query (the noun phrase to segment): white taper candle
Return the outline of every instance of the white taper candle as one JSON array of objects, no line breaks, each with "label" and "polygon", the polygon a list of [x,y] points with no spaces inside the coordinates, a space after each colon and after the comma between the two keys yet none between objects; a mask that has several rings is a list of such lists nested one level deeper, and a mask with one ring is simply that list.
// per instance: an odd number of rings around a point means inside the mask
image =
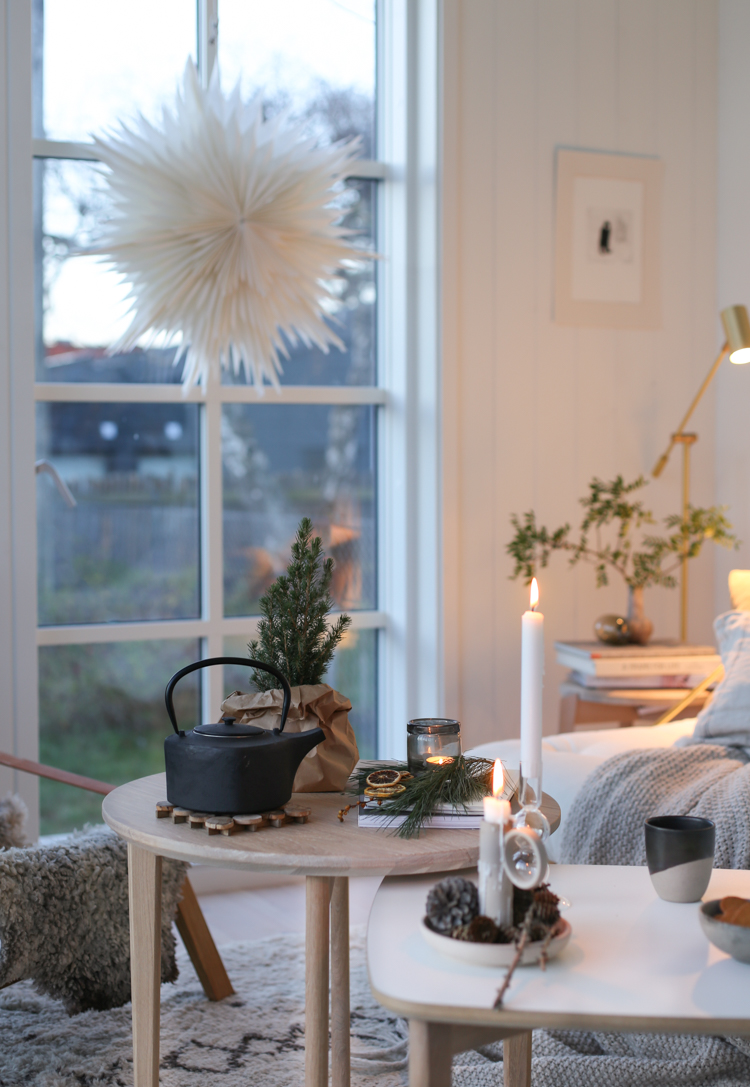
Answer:
[{"label": "white taper candle", "polygon": [[544,615],[535,609],[538,598],[537,580],[533,578],[531,590],[531,608],[522,615],[521,713],[521,772],[526,779],[541,776],[542,762],[542,698],[544,667]]}]

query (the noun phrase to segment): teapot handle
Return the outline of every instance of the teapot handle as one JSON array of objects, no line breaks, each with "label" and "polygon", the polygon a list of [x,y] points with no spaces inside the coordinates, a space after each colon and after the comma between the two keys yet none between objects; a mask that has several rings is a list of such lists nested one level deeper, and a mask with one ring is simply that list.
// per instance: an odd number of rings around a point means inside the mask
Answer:
[{"label": "teapot handle", "polygon": [[283,732],[291,702],[291,688],[285,676],[275,667],[253,659],[230,657],[215,657],[205,659],[187,666],[174,674],[167,685],[165,692],[165,699],[166,707],[174,732],[178,735],[185,735],[182,731],[178,729],[173,704],[173,691],[178,681],[185,676],[195,671],[209,666],[231,664],[244,666],[265,671],[273,675],[281,682],[283,690],[283,703],[279,733]]}]

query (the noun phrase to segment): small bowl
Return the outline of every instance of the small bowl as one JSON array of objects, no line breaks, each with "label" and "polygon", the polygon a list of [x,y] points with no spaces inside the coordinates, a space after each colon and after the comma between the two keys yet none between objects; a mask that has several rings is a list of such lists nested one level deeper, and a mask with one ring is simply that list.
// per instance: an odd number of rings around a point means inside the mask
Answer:
[{"label": "small bowl", "polygon": [[[509,967],[517,951],[514,944],[498,944],[478,943],[454,939],[443,935],[430,928],[423,917],[421,924],[422,934],[429,945],[443,954],[468,964],[495,968]],[[561,919],[558,923],[558,933],[550,942],[547,949],[547,955],[549,959],[556,957],[565,947],[569,941],[572,930],[569,922]],[[534,965],[539,961],[544,941],[536,941],[528,944],[524,950],[520,965]]]},{"label": "small bowl", "polygon": [[704,933],[712,944],[739,962],[750,964],[750,928],[719,920],[715,917],[720,911],[720,899],[703,902],[699,908],[699,920]]}]

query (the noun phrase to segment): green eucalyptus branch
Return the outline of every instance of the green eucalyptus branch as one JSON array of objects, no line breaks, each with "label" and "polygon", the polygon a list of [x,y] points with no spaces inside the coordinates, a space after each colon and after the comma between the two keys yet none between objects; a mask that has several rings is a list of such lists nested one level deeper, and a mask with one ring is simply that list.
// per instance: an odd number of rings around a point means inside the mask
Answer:
[{"label": "green eucalyptus branch", "polygon": [[[628,484],[619,474],[613,481],[603,481],[595,477],[589,485],[589,494],[579,500],[585,511],[579,529],[578,541],[571,540],[568,522],[551,533],[546,527],[537,525],[535,511],[527,511],[521,519],[514,513],[510,519],[516,533],[505,548],[514,561],[513,580],[522,575],[528,583],[539,569],[546,567],[554,550],[568,552],[570,566],[582,561],[594,565],[597,588],[608,585],[608,571],[616,571],[631,588],[643,588],[654,585],[672,588],[677,584],[672,573],[680,564],[684,555],[691,559],[700,554],[703,544],[708,540],[727,548],[739,548],[739,543],[725,514],[726,507],[689,507],[687,519],[676,513],[664,518],[664,528],[674,530],[666,536],[644,535],[636,551],[632,532],[656,523],[651,511],[645,508],[643,501],[629,497],[648,483],[642,475]],[[608,529],[614,538],[604,543],[602,529]],[[593,530],[596,542],[590,543]]]}]

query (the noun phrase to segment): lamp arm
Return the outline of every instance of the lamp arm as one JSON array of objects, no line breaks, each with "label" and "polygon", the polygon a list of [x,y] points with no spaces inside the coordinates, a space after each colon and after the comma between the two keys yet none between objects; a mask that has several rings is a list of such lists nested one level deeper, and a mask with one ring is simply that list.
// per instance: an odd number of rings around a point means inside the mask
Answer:
[{"label": "lamp arm", "polygon": [[677,437],[683,433],[685,427],[705,392],[715,375],[721,363],[729,352],[729,344],[725,343],[685,414],[672,438],[665,452],[658,460],[652,472],[653,478],[658,478],[666,465],[676,442]]}]

